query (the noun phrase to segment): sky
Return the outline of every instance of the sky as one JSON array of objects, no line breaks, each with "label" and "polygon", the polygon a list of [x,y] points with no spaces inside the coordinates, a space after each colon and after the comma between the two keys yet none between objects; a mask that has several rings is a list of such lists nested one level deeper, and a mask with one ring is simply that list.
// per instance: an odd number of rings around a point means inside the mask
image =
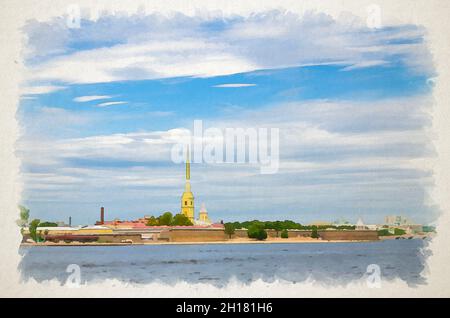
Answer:
[{"label": "sky", "polygon": [[382,223],[385,215],[404,215],[419,223],[433,223],[438,211],[428,197],[434,181],[428,163],[435,155],[431,137],[432,85],[435,74],[425,40],[426,30],[419,26],[401,25],[370,28],[358,18],[346,13],[335,19],[322,13],[308,12],[302,16],[278,11],[268,11],[246,16],[223,17],[218,14],[193,18],[182,14],[160,15],[104,15],[95,21],[82,19],[79,28],[69,28],[64,17],[45,22],[30,20],[23,29],[26,39],[24,58],[26,69],[18,115],[22,134],[17,143],[17,155],[22,161],[23,204],[30,208],[32,217],[53,221],[67,221],[70,215],[74,224],[93,224],[99,217],[100,207],[104,205],[107,219],[133,219],[148,215],[158,215],[165,211],[179,212],[184,182],[184,166],[171,161],[171,149],[185,129],[192,129],[194,120],[202,120],[205,127],[278,128],[280,137],[280,167],[276,174],[261,174],[259,167],[252,164],[219,164],[195,163],[191,165],[191,181],[197,212],[203,202],[214,221],[291,219],[304,224],[317,220],[335,221],[341,218],[354,223],[359,216],[367,223]]}]

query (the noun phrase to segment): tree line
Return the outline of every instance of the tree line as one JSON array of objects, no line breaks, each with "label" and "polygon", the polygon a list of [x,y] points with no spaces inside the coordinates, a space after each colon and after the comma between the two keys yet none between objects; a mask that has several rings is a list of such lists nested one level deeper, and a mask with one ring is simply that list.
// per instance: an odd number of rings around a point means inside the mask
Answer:
[{"label": "tree line", "polygon": [[312,231],[311,238],[319,238],[318,231],[332,228],[338,230],[354,230],[356,226],[350,225],[311,225],[304,225],[290,220],[278,221],[267,221],[251,220],[253,221],[235,222],[231,222],[225,223],[225,232],[230,238],[234,234],[236,229],[247,229],[248,237],[263,240],[267,238],[267,230],[275,230],[278,238],[280,233],[281,238],[288,238],[288,230],[307,230]]},{"label": "tree line", "polygon": [[166,212],[161,215],[157,217],[153,216],[149,217],[146,224],[148,226],[188,226],[193,225],[189,218],[184,215],[185,214],[179,213],[174,215],[170,212]]}]

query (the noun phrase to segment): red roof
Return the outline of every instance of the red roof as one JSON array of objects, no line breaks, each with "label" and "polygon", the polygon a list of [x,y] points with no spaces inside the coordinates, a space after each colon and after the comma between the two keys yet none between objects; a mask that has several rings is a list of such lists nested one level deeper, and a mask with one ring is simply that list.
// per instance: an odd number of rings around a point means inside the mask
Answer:
[{"label": "red roof", "polygon": [[116,226],[127,227],[143,229],[144,228],[161,229],[174,228],[172,227],[180,228],[193,229],[214,228],[223,228],[224,226],[223,224],[219,223],[217,223],[209,225],[202,225],[180,226],[148,226],[144,223],[135,221],[106,221],[102,224],[105,225]]}]

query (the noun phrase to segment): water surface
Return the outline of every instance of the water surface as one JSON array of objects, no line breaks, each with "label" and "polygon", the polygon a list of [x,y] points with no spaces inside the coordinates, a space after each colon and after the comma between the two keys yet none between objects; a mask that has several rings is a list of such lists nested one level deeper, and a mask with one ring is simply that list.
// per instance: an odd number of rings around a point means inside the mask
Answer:
[{"label": "water surface", "polygon": [[20,267],[24,281],[33,278],[40,282],[57,278],[62,284],[68,279],[67,266],[71,264],[78,264],[81,269],[81,279],[83,283],[112,278],[131,283],[142,284],[158,281],[173,283],[180,280],[192,283],[207,282],[219,286],[225,285],[232,277],[245,283],[249,283],[260,278],[271,283],[277,278],[296,283],[304,281],[309,277],[325,284],[346,284],[356,280],[365,279],[368,264],[377,264],[381,270],[381,278],[388,281],[398,277],[413,286],[426,282],[421,274],[424,267],[421,249],[425,243],[421,239],[412,240],[393,240],[374,242],[354,243],[250,244],[168,245],[102,246],[69,246],[53,247],[43,246],[21,247],[20,252],[23,257]]}]

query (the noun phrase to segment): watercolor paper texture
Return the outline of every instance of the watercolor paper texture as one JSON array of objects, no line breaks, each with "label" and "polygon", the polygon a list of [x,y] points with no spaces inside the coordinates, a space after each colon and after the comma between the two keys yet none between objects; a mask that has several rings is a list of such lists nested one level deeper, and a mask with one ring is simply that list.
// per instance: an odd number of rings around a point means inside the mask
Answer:
[{"label": "watercolor paper texture", "polygon": [[5,99],[2,133],[4,168],[2,190],[4,246],[1,254],[6,261],[2,275],[2,295],[38,296],[103,296],[106,285],[110,296],[182,296],[189,289],[192,296],[399,296],[449,296],[448,280],[444,276],[448,253],[448,173],[445,169],[448,157],[447,63],[448,43],[444,34],[449,5],[442,1],[407,3],[348,1],[320,3],[295,1],[250,3],[204,1],[131,4],[81,1],[55,5],[45,1],[38,4],[6,4],[2,14],[2,29]]}]

